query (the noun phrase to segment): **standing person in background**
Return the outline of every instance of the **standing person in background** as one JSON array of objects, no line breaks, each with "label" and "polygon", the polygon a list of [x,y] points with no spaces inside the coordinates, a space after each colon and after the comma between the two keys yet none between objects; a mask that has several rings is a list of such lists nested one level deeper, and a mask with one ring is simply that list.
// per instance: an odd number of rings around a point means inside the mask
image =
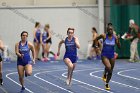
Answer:
[{"label": "standing person in background", "polygon": [[103,40],[103,47],[101,55],[102,61],[105,67],[104,73],[102,78],[103,80],[104,82],[105,80],[105,88],[106,90],[110,90],[109,83],[110,80],[112,76],[113,70],[115,63],[114,52],[115,54],[114,47],[115,49],[115,44],[117,44],[117,45],[120,49],[120,45],[119,40],[113,33],[113,29],[112,27],[108,27],[107,29],[107,33],[105,34],[103,34],[96,38],[98,39],[95,40],[98,40],[102,38]]},{"label": "standing person in background", "polygon": [[137,36],[140,41],[140,29],[139,27]]},{"label": "standing person in background", "polygon": [[137,44],[139,39],[138,38],[138,30],[139,28],[135,23],[133,19],[130,19],[129,22],[129,31],[122,36],[121,38],[125,40],[130,40],[131,41],[130,46],[130,57],[129,61],[131,62],[135,62],[139,60],[139,56],[137,48]]},{"label": "standing person in background", "polygon": [[35,28],[33,32],[34,39],[33,43],[34,41],[34,45],[36,53],[36,60],[40,60],[39,56],[38,58],[40,49],[41,39],[41,32],[40,28],[41,26],[39,22],[36,22],[35,24]]},{"label": "standing person in background", "polygon": [[128,32],[131,36],[132,34],[132,38],[130,37],[131,42],[130,49],[130,57],[129,61],[131,62],[135,62],[139,60],[139,56],[137,47],[138,41],[139,40],[137,36],[138,34],[138,30],[139,28],[135,23],[133,19],[132,18],[129,22],[129,32]]},{"label": "standing person in background", "polygon": [[[49,60],[48,56],[49,56],[50,53],[53,55],[55,60],[57,59],[57,56],[54,52],[50,51],[50,49],[52,42],[51,36],[52,38],[52,36],[50,32],[50,25],[48,24],[46,24],[44,28],[44,32],[41,34],[42,42],[42,48],[43,52],[42,50],[42,56],[43,60],[41,61]],[[46,53],[46,57],[45,55]]]},{"label": "standing person in background", "polygon": [[99,39],[96,43],[95,39],[96,39],[98,35],[97,31],[95,27],[92,28],[92,35],[93,33],[92,37],[92,41],[91,39],[92,42],[92,46],[90,52],[90,54],[88,58],[90,61],[92,58],[94,53],[97,54],[93,57],[97,58],[95,57],[100,58],[101,50],[102,45]]},{"label": "standing person in background", "polygon": [[0,54],[0,85],[3,85],[2,72],[2,53],[4,50],[4,45],[2,40],[0,40],[0,50],[2,50],[2,52]]},{"label": "standing person in background", "polygon": [[66,48],[65,54],[63,59],[68,68],[68,70],[66,82],[67,85],[71,85],[71,83],[73,72],[75,68],[78,57],[77,59],[77,47],[79,50],[80,46],[79,41],[77,37],[74,36],[74,30],[75,32],[74,28],[68,28],[67,33],[68,37],[65,38],[65,40],[61,40],[58,46],[58,53],[57,54],[59,57],[60,53],[60,49],[62,44],[64,43],[65,45],[65,50]]},{"label": "standing person in background", "polygon": [[[15,48],[15,52],[17,56],[17,68],[19,76],[19,80],[22,87],[21,90],[21,92],[24,92],[25,89],[24,84],[24,75],[25,73],[25,77],[30,76],[32,73],[32,63],[35,64],[35,50],[33,44],[31,42],[27,41],[28,33],[29,32],[23,31],[21,34],[21,41],[17,43],[16,42]],[[32,52],[32,56],[33,60],[31,60],[30,53],[30,49]]]}]

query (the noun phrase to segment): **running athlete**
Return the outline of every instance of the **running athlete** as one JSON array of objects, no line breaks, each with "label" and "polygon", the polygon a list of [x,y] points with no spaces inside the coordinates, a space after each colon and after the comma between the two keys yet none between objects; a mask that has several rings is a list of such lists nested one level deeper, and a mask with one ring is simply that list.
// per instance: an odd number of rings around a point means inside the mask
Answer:
[{"label": "running athlete", "polygon": [[[25,73],[25,77],[30,76],[32,73],[32,63],[35,64],[35,50],[33,44],[31,42],[27,41],[28,33],[29,32],[23,31],[21,34],[21,41],[17,43],[16,42],[15,48],[15,52],[17,56],[17,68],[19,76],[19,80],[22,87],[21,90],[21,92],[25,90],[24,83],[24,75]],[[32,53],[33,61],[30,56],[30,51],[31,49]]]},{"label": "running athlete", "polygon": [[[46,24],[44,28],[44,32],[41,34],[42,40],[42,51],[43,49],[42,55],[43,61],[48,60],[50,60],[48,58],[50,52],[54,57],[54,59],[57,59],[57,56],[54,52],[50,51],[50,49],[52,42],[51,38],[52,36],[50,30],[50,25],[48,24]],[[45,57],[45,53],[47,56],[48,57]]]},{"label": "running athlete", "polygon": [[120,45],[119,40],[113,33],[113,29],[114,28],[110,27],[108,28],[107,29],[107,34],[100,35],[96,40],[98,40],[102,38],[103,40],[103,47],[101,55],[102,61],[105,66],[105,68],[104,73],[102,78],[105,83],[105,86],[106,90],[110,90],[109,82],[112,76],[113,69],[115,64],[114,51],[115,44],[117,44],[118,48],[120,48]]},{"label": "running athlete", "polygon": [[[111,27],[113,28],[113,26],[113,24],[112,23],[108,23],[107,28],[107,29]],[[113,30],[113,35],[116,37],[120,38],[119,34],[117,37],[116,32],[114,29]],[[117,59],[118,55],[118,53],[114,52],[114,58]]]},{"label": "running athlete", "polygon": [[58,53],[57,53],[59,57],[60,53],[60,49],[63,42],[65,45],[65,50],[66,48],[65,54],[63,59],[68,68],[68,72],[67,76],[66,83],[68,86],[71,85],[72,75],[73,75],[73,71],[75,68],[78,57],[77,59],[77,47],[79,50],[80,46],[79,41],[77,37],[74,36],[74,28],[68,28],[67,33],[68,37],[65,38],[65,40],[61,40],[58,46]]},{"label": "running athlete", "polygon": [[33,33],[34,39],[34,45],[36,53],[36,60],[40,60],[40,58],[38,57],[40,49],[41,39],[41,32],[40,28],[41,26],[39,22],[36,22],[35,24],[35,28]]},{"label": "running athlete", "polygon": [[92,28],[93,37],[91,38],[94,38],[90,41],[92,41],[92,47],[90,53],[90,57],[89,55],[88,59],[91,60],[95,51],[96,54],[95,57],[100,58],[101,50],[102,45],[99,39],[96,43],[95,39],[99,36],[98,35],[97,31],[95,27]]},{"label": "running athlete", "polygon": [[[0,85],[3,85],[2,72],[2,53],[0,53]],[[4,50],[4,47],[3,42],[4,41],[0,40],[0,51],[1,49],[3,53]]]}]

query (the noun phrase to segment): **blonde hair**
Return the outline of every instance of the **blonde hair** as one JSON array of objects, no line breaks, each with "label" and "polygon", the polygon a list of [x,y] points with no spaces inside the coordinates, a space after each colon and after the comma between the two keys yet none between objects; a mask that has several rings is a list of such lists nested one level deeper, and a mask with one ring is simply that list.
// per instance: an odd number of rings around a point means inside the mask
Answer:
[{"label": "blonde hair", "polygon": [[45,29],[46,27],[49,28],[51,27],[49,26],[51,25],[47,24],[45,25]]}]

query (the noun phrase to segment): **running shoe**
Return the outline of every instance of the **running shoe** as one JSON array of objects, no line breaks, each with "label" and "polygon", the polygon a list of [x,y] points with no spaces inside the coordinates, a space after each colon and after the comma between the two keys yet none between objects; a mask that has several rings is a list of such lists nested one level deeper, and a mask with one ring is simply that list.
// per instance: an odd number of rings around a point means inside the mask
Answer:
[{"label": "running shoe", "polygon": [[0,79],[0,85],[3,85],[3,79]]},{"label": "running shoe", "polygon": [[69,86],[69,82],[70,83],[68,79],[66,81],[67,86],[68,84]]},{"label": "running shoe", "polygon": [[103,74],[102,79],[105,83],[106,81],[106,76],[107,75]]},{"label": "running shoe", "polygon": [[25,87],[22,87],[20,93],[24,93]]},{"label": "running shoe", "polygon": [[105,87],[106,90],[110,90],[110,88],[109,84],[106,84]]}]

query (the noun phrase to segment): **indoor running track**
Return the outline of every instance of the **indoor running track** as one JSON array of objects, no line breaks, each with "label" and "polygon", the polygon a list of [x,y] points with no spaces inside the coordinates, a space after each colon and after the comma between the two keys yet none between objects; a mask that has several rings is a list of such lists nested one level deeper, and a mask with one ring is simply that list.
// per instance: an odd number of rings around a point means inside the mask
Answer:
[{"label": "indoor running track", "polygon": [[[103,73],[104,67],[100,60],[91,61],[85,60],[79,60],[77,63],[76,69],[75,69],[71,86],[67,86],[65,82],[67,73],[67,68],[63,61],[58,61],[40,62],[36,62],[36,63],[33,67],[33,75],[25,78],[25,85],[26,89],[23,93],[140,93],[140,63],[130,63],[126,61],[128,60],[117,59],[115,67],[113,73],[112,80],[111,78],[110,84],[111,90],[109,91],[105,90],[104,85],[104,83],[101,78]],[[3,73],[4,85],[0,87],[0,93],[19,93],[19,92],[21,88],[18,80],[18,76],[16,66],[16,62],[4,62],[3,67]]]}]

